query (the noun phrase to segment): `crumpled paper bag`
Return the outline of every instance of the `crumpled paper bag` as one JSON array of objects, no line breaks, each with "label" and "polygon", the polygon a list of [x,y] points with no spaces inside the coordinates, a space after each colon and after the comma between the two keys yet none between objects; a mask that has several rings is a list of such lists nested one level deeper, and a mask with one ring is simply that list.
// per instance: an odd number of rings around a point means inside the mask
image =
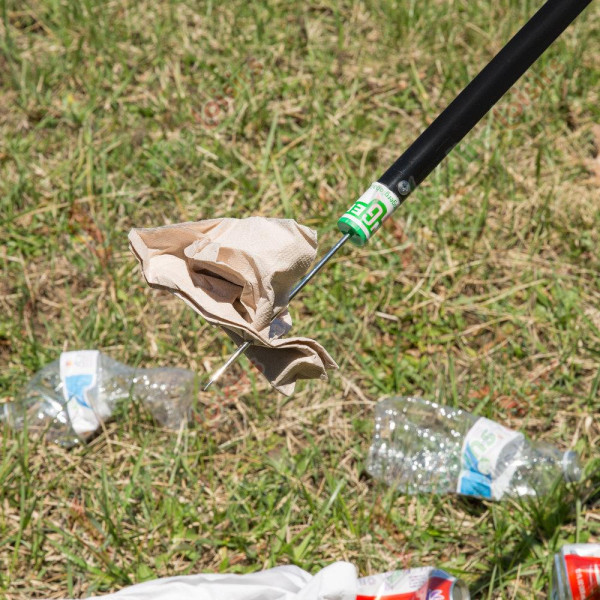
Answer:
[{"label": "crumpled paper bag", "polygon": [[184,223],[149,229],[133,229],[129,235],[130,246],[141,264],[145,280],[154,287],[167,289],[182,299],[209,322],[219,325],[238,345],[249,339],[255,344],[245,353],[276,389],[287,395],[293,393],[297,379],[327,379],[326,370],[338,367],[322,345],[314,340],[300,337],[279,338],[290,330],[292,322],[287,310],[271,323],[274,317],[287,305],[290,291],[308,270],[316,255],[317,237],[314,231],[291,220],[252,217],[245,219],[226,218]]}]

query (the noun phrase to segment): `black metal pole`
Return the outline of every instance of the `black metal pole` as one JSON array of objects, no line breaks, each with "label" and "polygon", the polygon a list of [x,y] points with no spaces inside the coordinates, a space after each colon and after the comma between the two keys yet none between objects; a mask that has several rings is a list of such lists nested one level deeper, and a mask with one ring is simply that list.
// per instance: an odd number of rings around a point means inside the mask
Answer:
[{"label": "black metal pole", "polygon": [[378,181],[400,197],[401,201],[412,192],[481,119],[535,61],[584,9],[592,0],[548,0],[492,60],[384,174]]}]

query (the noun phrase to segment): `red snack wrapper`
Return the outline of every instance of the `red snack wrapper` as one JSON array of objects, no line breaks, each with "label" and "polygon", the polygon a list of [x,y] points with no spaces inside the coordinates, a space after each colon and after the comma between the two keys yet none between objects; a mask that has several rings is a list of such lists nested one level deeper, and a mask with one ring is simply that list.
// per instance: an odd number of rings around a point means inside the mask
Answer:
[{"label": "red snack wrapper", "polygon": [[470,596],[466,585],[461,581],[446,572],[430,567],[423,567],[394,571],[363,578],[358,580],[359,590],[356,600],[469,600]]}]

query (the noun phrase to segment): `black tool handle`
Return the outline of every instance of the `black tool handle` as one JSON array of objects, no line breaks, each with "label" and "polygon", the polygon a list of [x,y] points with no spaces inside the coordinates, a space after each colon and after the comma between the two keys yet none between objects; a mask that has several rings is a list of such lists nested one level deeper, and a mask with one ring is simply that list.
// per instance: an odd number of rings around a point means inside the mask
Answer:
[{"label": "black tool handle", "polygon": [[338,228],[354,244],[360,246],[366,244],[371,237],[412,192],[463,138],[502,96],[584,9],[592,0],[548,0],[542,7],[400,157],[338,220]]},{"label": "black tool handle", "polygon": [[480,120],[489,110],[584,9],[592,0],[548,0],[476,77],[467,86],[455,99],[378,180],[402,199],[412,192]]}]

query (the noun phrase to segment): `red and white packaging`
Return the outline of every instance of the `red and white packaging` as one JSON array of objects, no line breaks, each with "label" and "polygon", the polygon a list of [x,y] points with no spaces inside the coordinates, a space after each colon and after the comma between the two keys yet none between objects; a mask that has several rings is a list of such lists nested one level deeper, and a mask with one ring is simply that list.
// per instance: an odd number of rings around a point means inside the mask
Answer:
[{"label": "red and white packaging", "polygon": [[553,600],[600,600],[600,544],[571,544],[563,546],[559,553],[555,555],[553,579]]},{"label": "red and white packaging", "polygon": [[399,570],[358,579],[358,593],[355,600],[469,600],[470,595],[466,586],[463,582],[443,571],[430,567],[423,567],[404,570]]}]

